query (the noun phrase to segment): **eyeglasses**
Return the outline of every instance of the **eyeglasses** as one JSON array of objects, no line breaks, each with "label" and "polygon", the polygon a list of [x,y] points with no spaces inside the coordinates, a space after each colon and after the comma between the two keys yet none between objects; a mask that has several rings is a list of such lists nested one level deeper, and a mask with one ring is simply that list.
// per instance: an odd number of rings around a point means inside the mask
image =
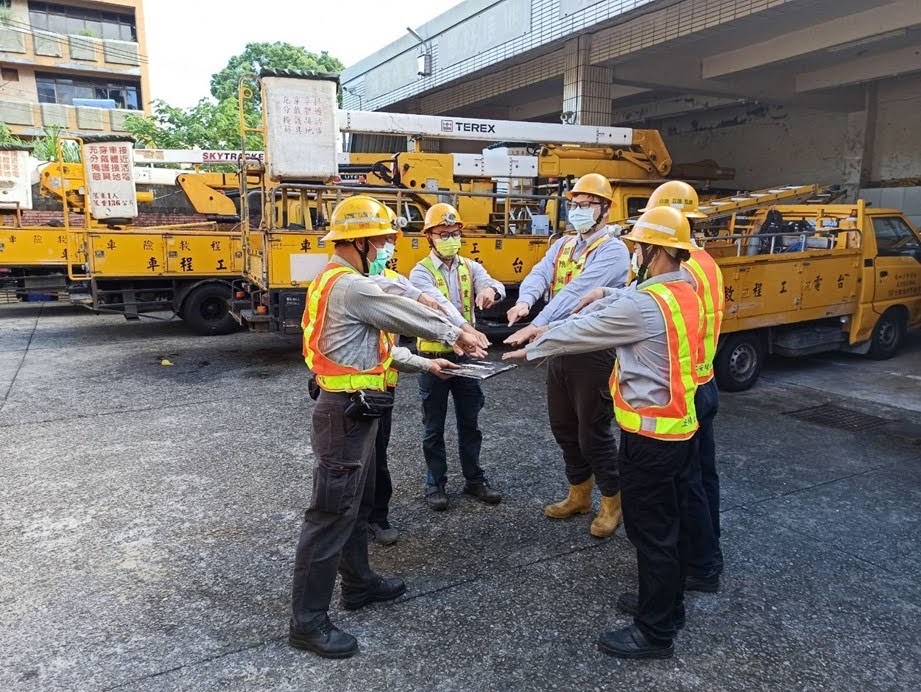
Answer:
[{"label": "eyeglasses", "polygon": [[461,238],[461,230],[455,230],[453,231],[446,231],[438,233],[432,234],[437,238],[442,240],[457,239]]},{"label": "eyeglasses", "polygon": [[594,206],[600,206],[595,202],[569,202],[566,207],[571,211],[578,209],[588,209]]}]

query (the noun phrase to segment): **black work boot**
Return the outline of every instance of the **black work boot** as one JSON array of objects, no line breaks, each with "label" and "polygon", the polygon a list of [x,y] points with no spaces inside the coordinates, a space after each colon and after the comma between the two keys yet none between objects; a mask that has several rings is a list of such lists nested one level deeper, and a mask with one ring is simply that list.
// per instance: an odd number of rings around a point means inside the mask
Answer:
[{"label": "black work boot", "polygon": [[494,505],[500,503],[502,499],[502,494],[498,491],[491,488],[488,482],[484,481],[473,483],[466,483],[464,487],[463,492],[474,497],[485,504]]},{"label": "black work boot", "polygon": [[377,576],[366,588],[359,590],[351,590],[343,586],[341,603],[345,610],[355,610],[375,602],[381,602],[393,600],[404,594],[406,590],[406,584],[400,579],[389,579]]},{"label": "black work boot", "polygon": [[686,575],[685,581],[684,590],[708,593],[714,593],[718,591],[720,580],[720,575],[719,571],[714,571],[706,575],[702,576]]},{"label": "black work boot", "polygon": [[[636,616],[639,611],[639,598],[637,593],[633,592],[624,592],[618,598],[616,604],[617,609],[623,613],[632,616]],[[683,615],[679,615],[676,625],[678,629],[683,629],[685,625],[685,619]]]},{"label": "black work boot", "polygon": [[631,625],[622,629],[606,632],[601,634],[598,641],[598,649],[608,655],[623,658],[639,659],[644,658],[670,658],[674,652],[673,641],[656,643],[649,640],[636,625]]},{"label": "black work boot", "polygon": [[313,628],[300,628],[292,620],[289,624],[289,632],[288,639],[289,645],[295,648],[310,651],[323,658],[338,659],[351,657],[359,651],[357,638],[335,627],[327,616],[323,621]]},{"label": "black work boot", "polygon": [[425,491],[425,500],[429,507],[436,511],[444,511],[448,509],[448,497],[444,485],[427,485]]}]

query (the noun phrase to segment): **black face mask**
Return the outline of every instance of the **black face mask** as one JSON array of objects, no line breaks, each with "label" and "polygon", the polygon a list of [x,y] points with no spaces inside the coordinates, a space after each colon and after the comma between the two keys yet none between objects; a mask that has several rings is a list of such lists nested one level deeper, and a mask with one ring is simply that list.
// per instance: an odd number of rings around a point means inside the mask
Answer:
[{"label": "black face mask", "polygon": [[369,272],[368,254],[370,249],[370,242],[366,237],[360,240],[362,241],[364,247],[359,247],[359,240],[352,241],[353,246],[359,254],[362,262],[361,270],[363,275],[367,276]]},{"label": "black face mask", "polygon": [[640,267],[636,278],[637,284],[641,284],[646,280],[649,266],[658,254],[660,248],[656,246],[640,245],[643,256],[643,263]]}]

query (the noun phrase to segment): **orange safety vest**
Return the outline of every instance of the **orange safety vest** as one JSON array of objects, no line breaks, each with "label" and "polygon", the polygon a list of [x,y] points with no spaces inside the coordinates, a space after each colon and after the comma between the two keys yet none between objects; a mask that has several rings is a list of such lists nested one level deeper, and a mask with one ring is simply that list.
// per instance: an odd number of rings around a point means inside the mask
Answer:
[{"label": "orange safety vest", "polygon": [[621,396],[619,378],[619,364],[615,365],[610,381],[616,420],[624,431],[664,441],[680,441],[690,439],[699,427],[694,402],[697,384],[696,363],[703,318],[703,307],[694,289],[685,281],[674,281],[654,284],[640,290],[649,294],[655,301],[665,320],[669,362],[669,402],[663,406],[653,405],[635,409]]},{"label": "orange safety vest", "polygon": [[[468,260],[456,255],[458,278],[462,302],[461,313],[465,320],[472,325],[474,320],[472,274],[468,265]],[[451,298],[449,289],[443,274],[434,264],[431,257],[426,257],[419,262],[432,276],[436,286],[443,295],[451,302]],[[421,353],[453,353],[453,348],[438,341],[430,341],[417,339],[417,350]]]},{"label": "orange safety vest", "polygon": [[[399,377],[399,371],[392,367],[389,367],[385,374],[385,380],[388,388],[394,388],[397,386]],[[392,279],[397,279],[400,275],[395,271],[386,267],[382,273],[385,277]],[[399,336],[395,334],[390,334],[389,336],[392,344],[396,346],[399,342]]]},{"label": "orange safety vest", "polygon": [[599,238],[592,242],[576,260],[572,259],[578,237],[572,236],[565,240],[557,255],[554,266],[554,276],[551,285],[551,297],[555,296],[560,291],[570,282],[576,278],[583,272],[586,260],[592,252],[605,242],[611,239],[611,236],[605,233]]},{"label": "orange safety vest", "polygon": [[388,334],[380,331],[378,364],[367,370],[359,370],[353,367],[337,363],[326,357],[320,350],[320,340],[327,312],[330,292],[335,283],[347,273],[358,273],[354,269],[331,263],[314,279],[308,289],[307,302],[302,320],[303,336],[303,354],[307,365],[315,375],[318,385],[324,390],[334,392],[352,392],[364,389],[384,391],[387,385],[386,373],[392,361],[392,341]]},{"label": "orange safety vest", "polygon": [[693,277],[697,294],[703,304],[704,312],[704,326],[698,356],[697,375],[699,384],[707,383],[714,377],[713,364],[720,333],[725,303],[723,280],[721,270],[713,258],[704,250],[691,252],[691,258],[682,264]]}]

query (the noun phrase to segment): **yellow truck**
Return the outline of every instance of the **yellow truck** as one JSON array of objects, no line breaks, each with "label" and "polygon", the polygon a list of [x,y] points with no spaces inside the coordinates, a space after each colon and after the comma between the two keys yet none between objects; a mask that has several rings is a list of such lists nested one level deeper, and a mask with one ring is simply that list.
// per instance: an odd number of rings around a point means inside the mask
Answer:
[{"label": "yellow truck", "polygon": [[[99,312],[115,312],[135,320],[141,314],[171,309],[196,332],[205,335],[228,333],[238,327],[228,310],[233,280],[241,276],[243,255],[239,230],[223,229],[213,222],[162,226],[134,226],[138,204],[153,201],[153,194],[135,191],[130,153],[131,142],[117,136],[77,139],[82,163],[52,163],[43,167],[40,174],[40,193],[58,198],[63,211],[59,226],[23,226],[21,211],[31,200],[24,197],[14,205],[7,204],[0,234],[0,282],[21,297],[37,294],[67,294],[72,302]],[[11,188],[31,187],[31,181],[22,175]],[[71,213],[81,216],[82,225],[71,224]]]},{"label": "yellow truck", "polygon": [[899,210],[868,207],[862,200],[853,204],[779,205],[744,216],[736,214],[727,229],[714,236],[699,235],[698,242],[716,258],[724,277],[726,306],[715,364],[717,384],[726,391],[746,390],[756,382],[767,354],[795,357],[830,351],[859,353],[875,359],[888,359],[897,353],[908,329],[921,326],[921,236]]}]

